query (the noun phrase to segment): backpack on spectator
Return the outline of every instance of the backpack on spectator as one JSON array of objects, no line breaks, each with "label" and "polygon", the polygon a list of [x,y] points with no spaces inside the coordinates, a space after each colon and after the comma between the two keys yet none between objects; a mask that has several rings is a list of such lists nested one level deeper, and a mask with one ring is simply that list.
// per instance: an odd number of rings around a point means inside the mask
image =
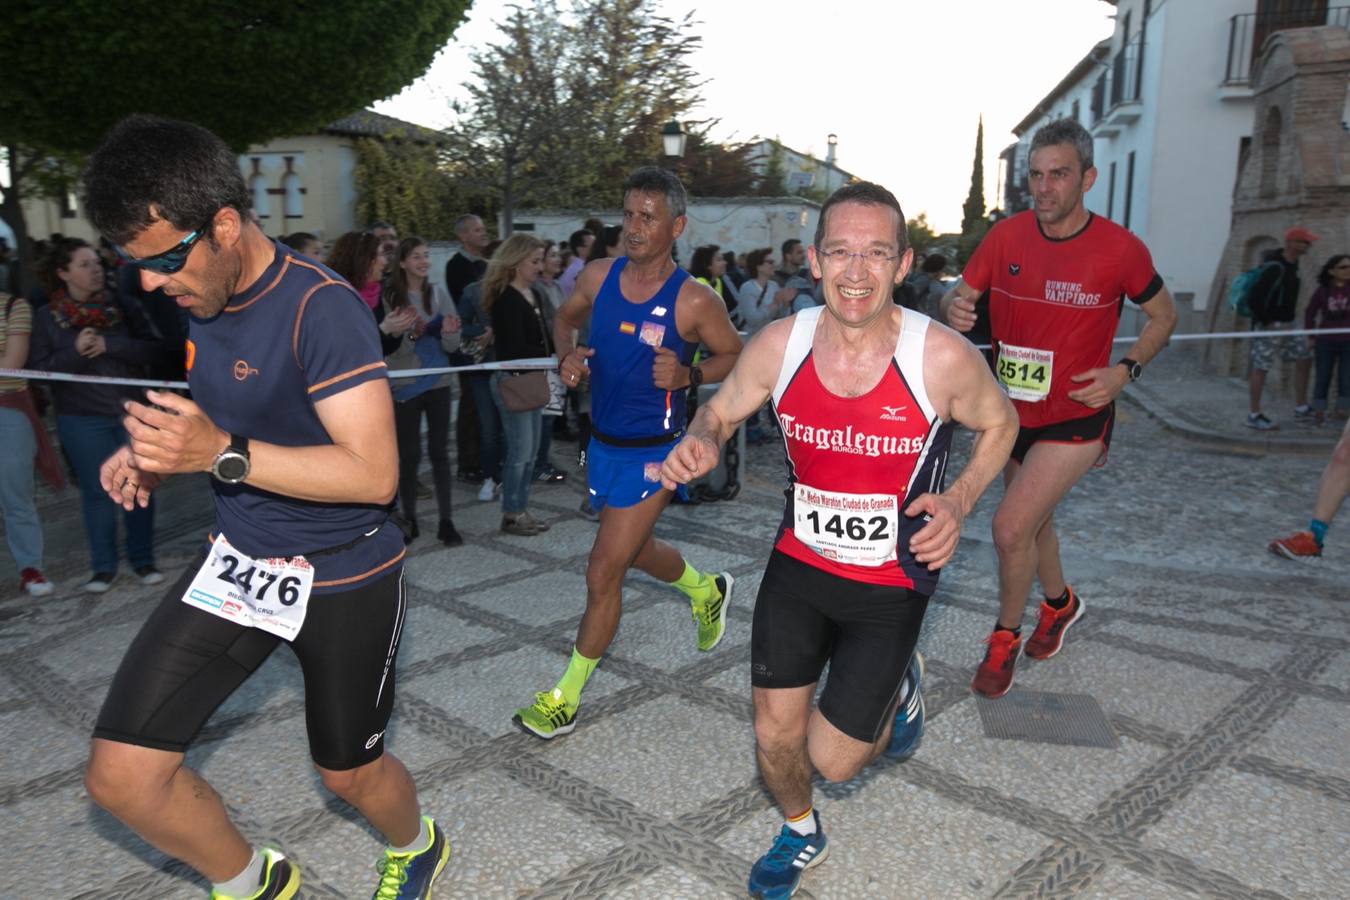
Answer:
[{"label": "backpack on spectator", "polygon": [[1260,300],[1260,309],[1254,309],[1251,303],[1253,290],[1267,266],[1275,265],[1280,267],[1280,278],[1276,283],[1277,288],[1283,279],[1283,266],[1277,261],[1268,260],[1259,264],[1244,272],[1235,278],[1229,290],[1229,306],[1241,316],[1254,319],[1265,312],[1265,297]]}]

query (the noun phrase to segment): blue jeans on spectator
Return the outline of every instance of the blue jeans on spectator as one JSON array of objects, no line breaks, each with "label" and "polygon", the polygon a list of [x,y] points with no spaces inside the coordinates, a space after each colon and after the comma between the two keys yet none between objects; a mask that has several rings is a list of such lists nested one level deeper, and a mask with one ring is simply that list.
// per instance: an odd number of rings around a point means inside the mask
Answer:
[{"label": "blue jeans on spectator", "polygon": [[35,503],[35,463],[36,439],[28,417],[20,410],[0,407],[0,486],[0,507],[8,545],[18,570],[29,568],[42,569],[43,534]]},{"label": "blue jeans on spectator", "polygon": [[[465,373],[469,375],[467,380],[479,418],[480,451],[479,458],[480,468],[485,478],[490,478],[498,483],[502,483],[503,424],[489,384],[491,376],[487,374]],[[462,405],[466,399],[461,398]]]},{"label": "blue jeans on spectator", "polygon": [[491,393],[502,422],[506,446],[505,460],[502,466],[502,511],[504,515],[513,516],[526,511],[533,474],[533,467],[541,431],[542,413],[538,409],[525,412],[514,412],[507,409],[503,403],[499,388],[500,381],[508,376],[502,372],[495,372],[490,376]]},{"label": "blue jeans on spectator", "polygon": [[[116,573],[118,568],[117,535],[117,517],[120,510],[101,487],[99,477],[100,465],[129,440],[118,416],[57,415],[58,436],[79,480],[85,529],[90,548],[91,570],[96,573]],[[133,569],[154,565],[153,537],[154,499],[148,506],[123,513],[128,561]]]},{"label": "blue jeans on spectator", "polygon": [[541,415],[541,429],[537,452],[534,460],[532,476],[536,478],[551,465],[549,457],[552,439],[552,429],[553,417],[549,417],[549,421],[544,422]]},{"label": "blue jeans on spectator", "polygon": [[1316,341],[1314,349],[1315,365],[1314,395],[1310,406],[1317,410],[1326,411],[1334,367],[1337,381],[1337,411],[1342,414],[1350,413],[1350,341],[1335,341],[1325,338],[1321,338]]}]

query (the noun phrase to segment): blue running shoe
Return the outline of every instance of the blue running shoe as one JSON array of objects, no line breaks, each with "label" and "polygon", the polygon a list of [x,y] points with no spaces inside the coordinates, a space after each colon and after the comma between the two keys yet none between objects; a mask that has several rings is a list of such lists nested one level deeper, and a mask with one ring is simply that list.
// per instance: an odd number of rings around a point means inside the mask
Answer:
[{"label": "blue running shoe", "polygon": [[903,759],[907,758],[917,751],[922,739],[924,728],[925,709],[921,691],[921,680],[924,670],[924,662],[921,653],[916,651],[905,676],[910,686],[906,701],[898,706],[889,743],[885,752],[888,757]]},{"label": "blue running shoe", "polygon": [[450,856],[450,845],[442,829],[429,817],[424,817],[432,836],[430,846],[421,852],[400,854],[386,850],[384,856],[376,866],[382,878],[372,900],[425,900],[432,897],[431,887],[444,868]]},{"label": "blue running shoe", "polygon": [[818,812],[812,812],[817,832],[807,836],[797,835],[785,823],[770,850],[755,863],[750,874],[748,886],[750,896],[764,900],[783,900],[792,896],[798,889],[802,873],[825,860],[828,854],[828,842],[821,826]]}]

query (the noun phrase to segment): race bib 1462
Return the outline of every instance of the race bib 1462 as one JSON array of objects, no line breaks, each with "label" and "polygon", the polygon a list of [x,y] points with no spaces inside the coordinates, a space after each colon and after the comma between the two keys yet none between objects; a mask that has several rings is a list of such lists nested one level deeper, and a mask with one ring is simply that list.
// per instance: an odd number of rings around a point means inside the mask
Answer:
[{"label": "race bib 1462", "polygon": [[893,494],[857,494],[826,491],[798,483],[794,491],[794,536],[821,555],[841,563],[864,566],[879,566],[895,559],[898,530],[898,498]]}]

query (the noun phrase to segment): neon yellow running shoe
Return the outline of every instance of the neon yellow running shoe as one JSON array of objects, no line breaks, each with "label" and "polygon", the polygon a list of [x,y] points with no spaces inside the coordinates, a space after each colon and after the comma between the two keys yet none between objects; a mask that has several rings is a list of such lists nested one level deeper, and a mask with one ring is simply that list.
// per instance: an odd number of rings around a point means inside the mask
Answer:
[{"label": "neon yellow running shoe", "polygon": [[550,691],[536,693],[534,702],[530,707],[517,710],[513,722],[524,730],[544,740],[549,740],[572,732],[575,727],[576,709],[568,710],[561,691],[556,687]]},{"label": "neon yellow running shoe", "polygon": [[210,896],[212,900],[291,900],[297,893],[301,880],[299,869],[281,853],[271,848],[264,848],[261,852],[263,859],[262,881],[256,891],[245,896],[235,897],[213,890]]},{"label": "neon yellow running shoe", "polygon": [[451,854],[449,842],[443,830],[429,817],[423,816],[431,835],[431,841],[427,848],[417,853],[397,853],[387,850],[376,865],[381,878],[372,900],[425,900],[432,897],[432,886],[445,867]]},{"label": "neon yellow running shoe", "polygon": [[691,601],[692,615],[698,629],[698,646],[700,651],[708,652],[715,648],[724,635],[726,620],[725,614],[731,600],[734,581],[729,572],[721,572],[714,579],[719,595],[706,601]]}]

